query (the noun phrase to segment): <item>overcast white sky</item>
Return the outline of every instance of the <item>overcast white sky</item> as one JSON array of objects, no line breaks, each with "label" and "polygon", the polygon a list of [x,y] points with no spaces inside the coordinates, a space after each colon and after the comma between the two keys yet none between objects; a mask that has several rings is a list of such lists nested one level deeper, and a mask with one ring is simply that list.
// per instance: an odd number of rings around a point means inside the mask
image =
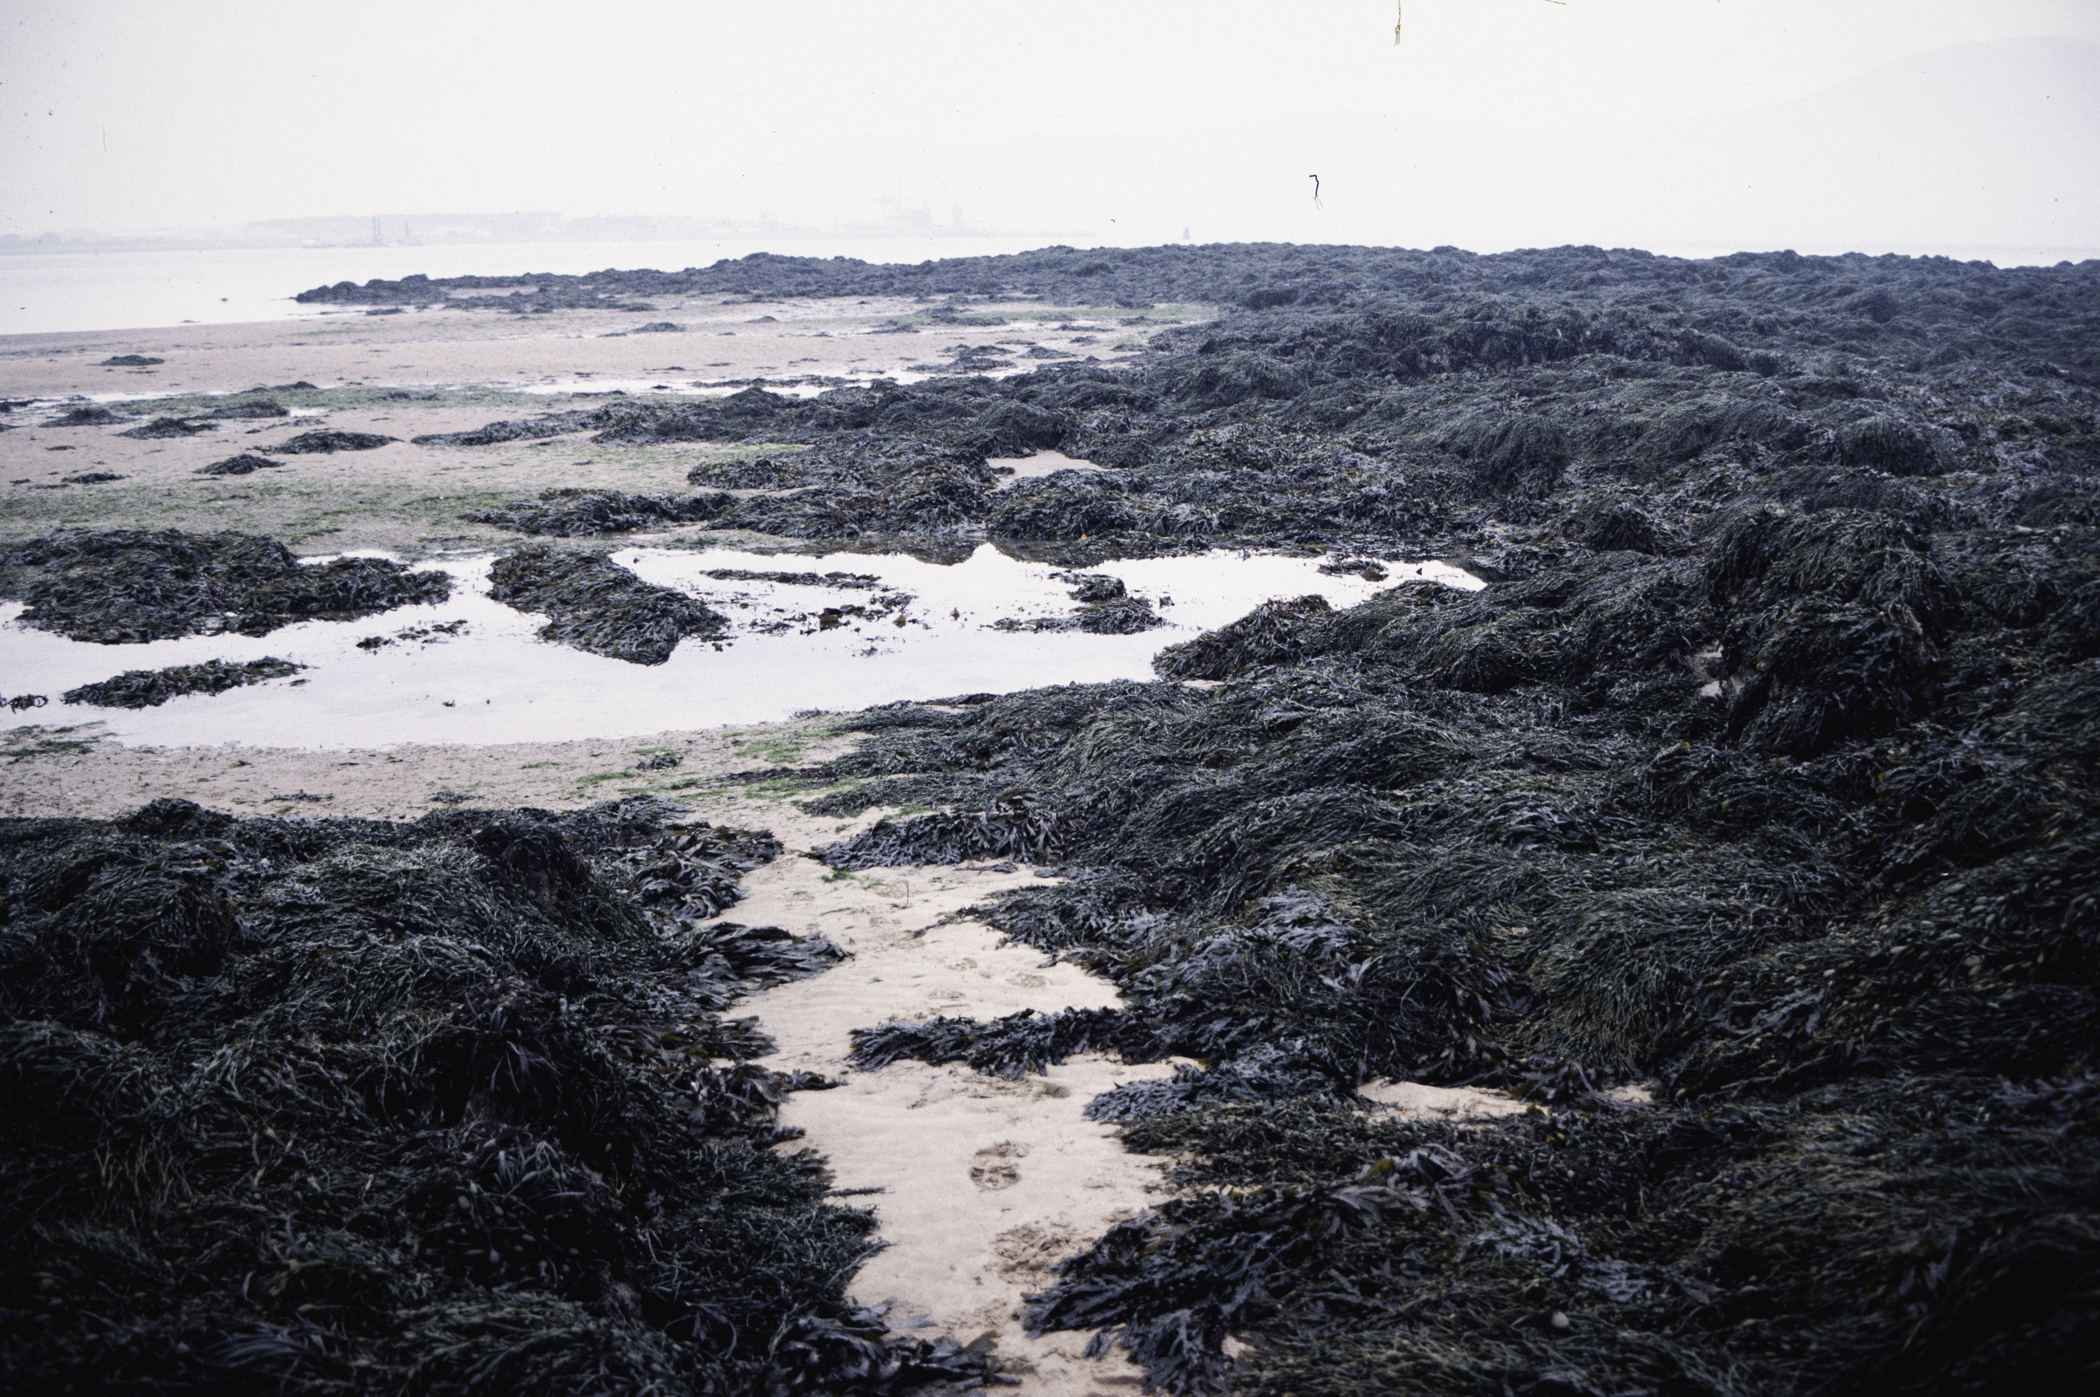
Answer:
[{"label": "overcast white sky", "polygon": [[[0,234],[90,227],[110,234],[310,215],[523,209],[826,221],[855,217],[887,197],[992,231],[1054,230],[1070,240],[1291,238],[1480,246],[1569,241],[1811,246],[1837,241],[2099,247],[2100,2],[2058,0],[1407,0],[1404,42],[1394,47],[1392,0],[1052,0],[547,3],[252,3],[248,0],[0,0],[0,108],[6,116]],[[1323,175],[1323,208],[1310,204],[1310,173]]]}]

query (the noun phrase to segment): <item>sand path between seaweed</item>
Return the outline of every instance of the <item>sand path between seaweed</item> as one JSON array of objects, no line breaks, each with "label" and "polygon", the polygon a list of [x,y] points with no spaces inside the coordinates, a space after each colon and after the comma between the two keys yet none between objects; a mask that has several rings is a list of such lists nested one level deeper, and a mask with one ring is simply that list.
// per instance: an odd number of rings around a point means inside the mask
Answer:
[{"label": "sand path between seaweed", "polygon": [[[626,739],[486,745],[404,745],[380,751],[130,746],[101,737],[98,724],[16,727],[0,743],[0,815],[117,817],[159,797],[180,797],[232,813],[413,818],[432,809],[432,793],[463,793],[476,805],[570,808],[625,794],[660,794],[691,803],[696,815],[721,824],[772,829],[787,851],[743,880],[745,896],[724,919],[825,934],[854,956],[827,974],[749,997],[729,1012],[754,1016],[780,1046],[767,1065],[845,1079],[839,1088],[790,1096],[782,1120],[808,1133],[785,1149],[813,1148],[827,1157],[840,1189],[881,1191],[843,1195],[842,1201],[874,1209],[885,1246],[851,1284],[853,1298],[872,1305],[894,1300],[889,1322],[970,1341],[990,1332],[1020,1391],[1051,1396],[1133,1390],[1140,1372],[1121,1355],[1084,1359],[1088,1333],[1026,1337],[1018,1318],[1022,1295],[1050,1284],[1052,1267],[1118,1221],[1160,1201],[1158,1163],[1123,1151],[1109,1128],[1084,1119],[1086,1102],[1121,1081],[1166,1072],[1084,1058],[1019,1082],[908,1061],[865,1073],[847,1063],[850,1029],[941,1012],[976,1017],[1117,1003],[1114,987],[1069,965],[1052,965],[977,922],[942,919],[999,890],[1041,882],[1026,870],[938,866],[841,874],[801,852],[852,835],[886,811],[844,820],[814,817],[765,788],[723,780],[726,773],[767,764],[824,760],[854,745],[820,719]],[[618,772],[643,754],[678,753],[680,764],[667,770]]]},{"label": "sand path between seaweed", "polygon": [[1087,1359],[1088,1333],[1026,1334],[1022,1319],[1023,1297],[1050,1285],[1054,1265],[1117,1223],[1161,1201],[1160,1162],[1123,1151],[1111,1127],[1085,1119],[1086,1102],[1120,1082],[1165,1072],[1086,1055],[1014,1082],[959,1066],[903,1062],[866,1072],[849,1063],[850,1030],[894,1019],[921,1020],[941,1014],[988,1019],[1026,1009],[1113,1006],[1121,1001],[1113,985],[1068,964],[1056,964],[958,912],[992,893],[1043,881],[1009,865],[920,867],[833,874],[811,860],[788,856],[746,878],[747,897],[729,916],[823,934],[854,957],[826,974],[771,990],[746,1002],[780,1049],[767,1065],[840,1077],[841,1087],[791,1096],[781,1117],[830,1161],[839,1186],[876,1211],[887,1246],[857,1274],[850,1291],[862,1303],[894,1302],[891,1323],[924,1322],[965,1342],[986,1338],[1025,1392],[1076,1394],[1140,1381],[1141,1373],[1120,1354]]},{"label": "sand path between seaweed", "polygon": [[[1133,1066],[1085,1056],[1016,1082],[981,1075],[964,1066],[900,1062],[870,1073],[849,1064],[850,1030],[941,1013],[987,1020],[1028,1007],[1041,1012],[1118,1003],[1112,984],[1013,944],[980,922],[953,915],[1003,889],[1042,883],[1028,870],[976,865],[837,872],[803,852],[864,830],[886,811],[841,820],[810,815],[777,789],[729,779],[730,772],[827,760],[856,745],[828,720],[817,719],[620,739],[480,745],[403,745],[376,751],[132,746],[107,739],[98,723],[20,726],[0,735],[0,815],[114,818],[157,798],[180,797],[232,813],[412,819],[455,795],[480,806],[569,809],[621,795],[669,795],[716,824],[772,829],[787,851],[743,880],[744,897],[724,919],[826,935],[853,956],[826,974],[749,997],[730,1012],[755,1016],[779,1046],[767,1065],[843,1079],[839,1088],[791,1095],[781,1117],[806,1135],[783,1149],[813,1148],[829,1159],[844,1201],[873,1208],[885,1248],[862,1268],[849,1290],[862,1303],[894,1301],[889,1322],[970,1341],[989,1333],[1022,1392],[1058,1397],[1134,1390],[1141,1374],[1120,1352],[1087,1360],[1085,1332],[1027,1337],[1019,1318],[1024,1296],[1052,1284],[1054,1267],[1119,1221],[1165,1201],[1160,1162],[1123,1151],[1111,1128],[1085,1119],[1086,1102],[1121,1082],[1167,1074],[1167,1064]],[[1387,1110],[1461,1117],[1524,1109],[1492,1093],[1391,1082],[1362,1089]],[[637,768],[637,758],[677,755],[670,768]]]}]

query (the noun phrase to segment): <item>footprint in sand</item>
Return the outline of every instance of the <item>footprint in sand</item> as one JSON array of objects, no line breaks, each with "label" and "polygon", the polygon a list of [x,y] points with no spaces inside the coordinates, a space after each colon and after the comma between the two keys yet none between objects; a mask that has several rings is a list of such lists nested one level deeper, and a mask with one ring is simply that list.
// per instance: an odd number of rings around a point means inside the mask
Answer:
[{"label": "footprint in sand", "polygon": [[1028,1145],[1009,1141],[1002,1141],[976,1151],[970,1172],[972,1180],[981,1190],[996,1191],[1014,1187],[1020,1180],[1020,1172],[1016,1161],[1028,1153]]},{"label": "footprint in sand", "polygon": [[1031,1289],[1040,1287],[1044,1278],[1065,1258],[1080,1247],[1081,1239],[1073,1228],[1059,1220],[1016,1227],[998,1235],[992,1240],[992,1250],[1000,1259],[996,1269],[1006,1280],[1027,1284]]}]

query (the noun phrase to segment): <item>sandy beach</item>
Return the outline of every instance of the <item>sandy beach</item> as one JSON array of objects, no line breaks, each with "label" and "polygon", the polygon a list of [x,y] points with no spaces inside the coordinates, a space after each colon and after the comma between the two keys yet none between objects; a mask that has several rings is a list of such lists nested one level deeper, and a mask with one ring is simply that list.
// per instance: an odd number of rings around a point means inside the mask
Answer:
[{"label": "sandy beach", "polygon": [[[0,400],[37,400],[0,420],[0,539],[24,537],[56,527],[236,528],[274,536],[304,555],[379,548],[405,558],[484,549],[515,537],[457,516],[560,486],[646,492],[683,490],[686,472],[702,461],[756,452],[697,444],[603,451],[582,432],[495,447],[412,446],[411,437],[468,431],[493,421],[603,405],[614,392],[642,401],[725,391],[763,379],[775,391],[805,391],[880,378],[915,381],[951,362],[958,346],[1030,367],[1029,348],[1108,363],[1126,359],[1163,325],[1205,319],[1208,308],[1104,309],[973,303],[963,317],[934,319],[940,304],[893,298],[688,304],[670,297],[644,312],[556,311],[528,316],[435,310],[376,316],[350,311],[296,321],[0,337]],[[237,476],[198,476],[199,468],[240,453],[261,453],[299,433],[326,429],[396,437],[378,449],[286,458],[283,469]],[[291,411],[287,418],[224,422],[186,439],[130,440],[120,434],[162,416],[212,410],[214,399],[251,390]],[[135,420],[113,428],[39,425],[75,399],[103,402]],[[64,485],[65,477],[96,473],[123,477],[94,485]],[[103,366],[124,355],[164,361],[144,367]],[[678,324],[679,332],[636,333],[643,324]]]}]

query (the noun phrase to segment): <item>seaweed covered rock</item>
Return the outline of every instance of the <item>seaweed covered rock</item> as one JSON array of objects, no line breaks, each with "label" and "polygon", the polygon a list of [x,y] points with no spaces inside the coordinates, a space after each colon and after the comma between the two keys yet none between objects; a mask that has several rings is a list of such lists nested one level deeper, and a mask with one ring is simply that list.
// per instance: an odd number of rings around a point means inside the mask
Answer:
[{"label": "seaweed covered rock", "polygon": [[1721,660],[1737,689],[1730,707],[1729,728],[1762,748],[1798,755],[1814,755],[1847,736],[1873,737],[1924,711],[1938,658],[1934,641],[1945,636],[1953,602],[1952,589],[1932,559],[1930,544],[1883,515],[1834,509],[1795,519],[1762,510],[1733,521],[1716,541],[1707,570],[1713,598],[1731,617]]},{"label": "seaweed covered rock", "polygon": [[1558,484],[1571,458],[1568,434],[1556,420],[1537,414],[1521,414],[1504,418],[1485,417],[1469,420],[1449,442],[1461,457],[1471,462],[1480,489],[1492,493],[1521,492],[1546,495]]},{"label": "seaweed covered rock", "polygon": [[198,468],[196,473],[207,475],[247,475],[261,469],[278,469],[284,467],[282,463],[254,453],[242,453]]},{"label": "seaweed covered rock", "polygon": [[542,811],[452,811],[417,822],[240,820],[165,800],[120,821],[0,821],[8,917],[0,932],[0,1071],[11,1105],[0,1131],[0,1253],[10,1379],[27,1388],[388,1392],[625,1392],[906,1391],[931,1383],[983,1382],[988,1362],[952,1342],[888,1333],[878,1314],[846,1305],[841,1288],[872,1247],[870,1215],[827,1202],[828,1176],[812,1155],[775,1152],[785,1092],[826,1085],[755,1066],[767,1042],[721,1013],[747,985],[794,977],[829,961],[824,943],[754,935],[737,965],[691,946],[672,888],[712,869],[733,900],[736,874],[778,847],[735,831],[663,828],[660,812],[630,803],[559,816]]},{"label": "seaweed covered rock", "polygon": [[199,422],[170,417],[158,417],[146,424],[117,434],[122,437],[141,440],[180,439],[216,430],[215,423]]},{"label": "seaweed covered rock", "polygon": [[300,434],[269,448],[282,454],[327,454],[343,451],[360,451],[376,449],[399,439],[381,434],[354,432],[331,429],[323,429]]},{"label": "seaweed covered rock", "polygon": [[406,605],[443,601],[450,594],[451,578],[440,570],[415,571],[383,558],[343,558],[305,566],[277,540],[245,534],[123,530],[63,530],[16,546],[4,556],[9,565],[34,568],[23,594],[29,604],[20,621],[85,642],[124,643],[228,631],[258,637],[299,620],[349,620]]},{"label": "seaweed covered rock", "polygon": [[1544,1115],[1491,1125],[1409,1122],[1314,1105],[1225,1104],[1133,1122],[1124,1136],[1132,1146],[1202,1163],[1181,1169],[1196,1192],[1117,1228],[1070,1264],[1030,1313],[1036,1326],[1103,1330],[1166,1392],[1295,1392],[1568,1390],[1568,1374],[1642,1376],[1696,1392],[1791,1390],[2072,1391],[2079,1385],[2091,1312],[2081,1288],[2100,1256],[2079,1187],[2095,1165],[2090,1133],[2071,1124],[2094,1097],[2089,1077],[2035,1091],[1978,1086],[1936,1103],[1937,1128],[1911,1129],[1920,1094],[1895,1084],[1878,1093],[1877,1110],[1837,1119],[1749,1104],[1702,1118],[1665,1111]]},{"label": "seaweed covered rock", "polygon": [[801,538],[853,538],[880,534],[949,536],[974,533],[988,508],[990,475],[984,450],[882,436],[843,447],[817,448],[782,463],[776,484],[802,479],[811,483],[790,493],[753,495],[725,511],[713,526]]},{"label": "seaweed covered rock", "polygon": [[1300,655],[1306,621],[1326,616],[1332,609],[1324,597],[1314,594],[1292,600],[1266,602],[1248,615],[1220,629],[1163,649],[1154,660],[1155,669],[1163,678],[1221,680],[1260,666],[1289,662]]},{"label": "seaweed covered rock", "polygon": [[1669,550],[1664,534],[1654,519],[1630,503],[1620,502],[1597,512],[1582,531],[1580,541],[1599,551],[1627,551],[1661,555]]},{"label": "seaweed covered rock", "polygon": [[1898,418],[1875,415],[1847,425],[1838,432],[1836,442],[1839,457],[1843,464],[1905,476],[1937,475],[1947,469],[1946,456],[1932,434]]},{"label": "seaweed covered rock", "polygon": [[[1756,1391],[1806,1367],[1836,1389],[1913,1361],[1906,1337],[1924,1322],[1944,1346],[1915,1379],[1921,1390],[1989,1391],[2000,1359],[2044,1387],[2064,1380],[2099,1313],[2072,1277],[2092,1274],[2100,1138],[2086,1129],[2100,1026],[2086,939],[2093,913],[2094,679],[2038,621],[2067,603],[2030,604],[2017,661],[2032,680],[1959,694],[1994,715],[1956,733],[1929,724],[1945,697],[1928,684],[1878,716],[1859,705],[1914,671],[1864,645],[1787,666],[1778,636],[1900,606],[1954,647],[1975,644],[1958,582],[1886,515],[1750,511],[1709,537],[1707,557],[1668,562],[1625,551],[1465,597],[1402,586],[1350,609],[1256,614],[1278,633],[1265,665],[1238,666],[1231,628],[1210,638],[1222,687],[1092,685],[865,716],[868,743],[820,775],[872,779],[861,796],[954,803],[951,811],[881,824],[823,854],[842,868],[1001,855],[1061,863],[1066,881],[999,897],[978,913],[1019,940],[1110,975],[1126,1001],[1120,1010],[870,1025],[855,1041],[866,1065],[912,1056],[1012,1076],[1084,1051],[1199,1062],[1103,1095],[1089,1113],[1124,1125],[1127,1144],[1175,1157],[1190,1195],[1099,1240],[1035,1305],[1038,1327],[1101,1330],[1169,1390],[1356,1390],[1363,1374],[1400,1387],[1533,1382],[1575,1344],[1591,1373],[1737,1370]],[[1362,1115],[1362,1084],[1385,1078],[1502,1088],[1544,1113],[1460,1129]],[[1731,698],[1699,692],[1741,626],[1766,627],[1746,663],[1772,667],[1764,713],[1807,715],[1730,737]],[[1490,637],[1515,669],[1486,683]],[[1757,1315],[1752,1326],[1706,1326],[1713,1313]],[[1392,1256],[1441,1257],[1394,1277]],[[1758,750],[1783,741],[1806,758],[1775,761]]]},{"label": "seaweed covered rock", "polygon": [[728,619],[683,593],[646,583],[630,571],[597,554],[538,545],[522,548],[495,563],[491,569],[490,597],[518,610],[543,612],[552,618],[539,633],[543,639],[637,664],[665,664],[679,641],[688,637],[712,638],[728,632]]},{"label": "seaweed covered rock", "polygon": [[237,663],[214,659],[197,664],[151,670],[127,671],[111,679],[77,687],[64,693],[62,702],[106,707],[142,708],[161,705],[172,698],[191,693],[214,694],[299,673],[308,667],[269,656],[255,660]]},{"label": "seaweed covered rock", "polygon": [[[861,747],[809,773],[821,813],[923,805],[822,852],[840,868],[989,857],[1058,863],[1062,879],[1000,896],[977,913],[1021,942],[1112,978],[1117,1010],[859,1025],[862,1062],[918,1058],[1018,1074],[1085,1050],[1161,1066],[1089,1105],[1133,1147],[1171,1160],[1182,1194],[1092,1243],[1034,1303],[1034,1322],[1122,1344],[1169,1393],[2080,1391],[2099,1326],[2094,1072],[2100,1055],[2094,658],[2100,655],[2100,264],[2010,269],[1946,260],[1749,254],[1695,261],[1589,247],[1517,252],[1246,246],[1040,252],[901,267],[761,257],[696,269],[547,280],[542,304],[597,305],[635,294],[1021,295],[1091,305],[1208,302],[1221,310],[1114,366],[1061,361],[1013,375],[603,407],[542,422],[622,444],[752,442],[770,464],[708,468],[696,486],[768,492],[738,504],[744,527],[991,539],[1060,566],[1212,548],[1313,549],[1403,583],[1347,609],[1282,599],[1160,658],[1161,683],[1085,685],[860,714]],[[1374,1112],[1362,1093],[1382,1078],[1503,1091],[1528,1113],[1450,1125]],[[995,484],[980,457],[1006,442],[1057,448],[1106,469]],[[1408,580],[1408,561],[1463,559],[1491,584],[1467,595]],[[168,892],[172,960],[211,912]],[[389,282],[316,294],[371,305],[419,288]]]},{"label": "seaweed covered rock", "polygon": [[1091,634],[1134,634],[1166,624],[1147,599],[1129,595],[1123,581],[1108,574],[1056,574],[1071,585],[1071,594],[1081,605],[1073,615],[1021,619],[1007,618],[994,623],[997,629],[1037,632],[1079,632]]},{"label": "seaweed covered rock", "polygon": [[42,426],[53,427],[109,425],[134,420],[132,417],[97,404],[68,407],[57,416],[44,422]]},{"label": "seaweed covered rock", "polygon": [[526,534],[572,537],[670,527],[713,519],[733,508],[735,499],[724,492],[682,498],[666,495],[634,495],[613,491],[560,488],[542,492],[537,501],[520,501],[498,508],[466,512],[461,518]]},{"label": "seaweed covered rock", "polygon": [[817,462],[805,462],[800,453],[791,455],[768,455],[751,458],[704,462],[690,469],[686,477],[689,484],[721,490],[736,489],[779,490],[797,488],[815,483],[823,473]]},{"label": "seaweed covered rock", "polygon": [[463,432],[427,434],[410,439],[414,445],[467,446],[497,445],[520,440],[541,440],[579,430],[592,420],[590,415],[572,412],[548,414],[536,419],[515,419],[490,423],[481,428]]}]

